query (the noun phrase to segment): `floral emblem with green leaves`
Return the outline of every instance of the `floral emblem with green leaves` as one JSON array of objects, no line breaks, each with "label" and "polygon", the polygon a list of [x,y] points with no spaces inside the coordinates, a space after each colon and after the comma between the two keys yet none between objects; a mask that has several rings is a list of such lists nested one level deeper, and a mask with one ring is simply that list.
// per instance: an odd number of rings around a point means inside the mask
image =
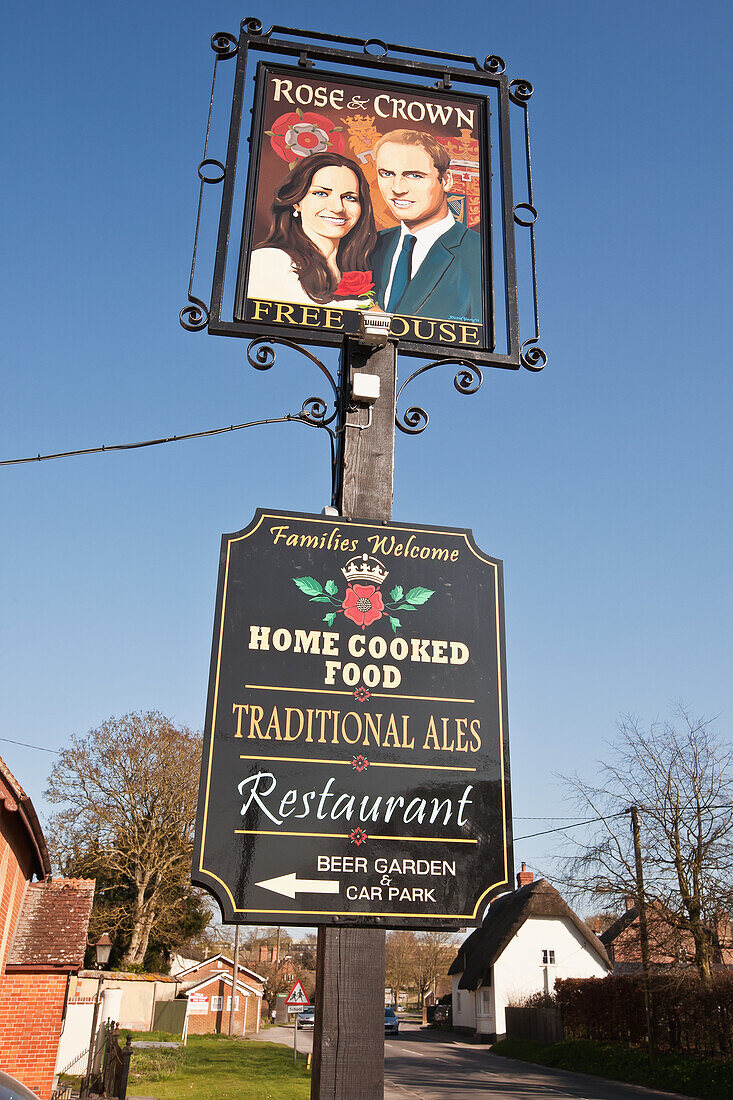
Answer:
[{"label": "floral emblem with green leaves", "polygon": [[380,586],[388,575],[381,562],[365,554],[350,560],[342,571],[348,581],[343,598],[335,581],[329,578],[324,584],[312,577],[292,578],[295,584],[312,602],[329,603],[337,609],[329,612],[322,619],[330,628],[340,613],[363,629],[387,615],[393,633],[402,628],[402,623],[395,613],[401,611],[414,611],[429,600],[435,591],[422,586],[411,587],[405,594],[403,586],[395,585],[389,593],[389,600],[385,601]]}]

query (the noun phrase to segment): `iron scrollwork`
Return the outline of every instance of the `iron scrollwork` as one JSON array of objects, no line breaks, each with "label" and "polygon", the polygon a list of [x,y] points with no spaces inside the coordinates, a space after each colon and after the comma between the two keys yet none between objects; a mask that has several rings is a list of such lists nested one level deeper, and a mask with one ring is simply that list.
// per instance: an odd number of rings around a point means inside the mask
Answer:
[{"label": "iron scrollwork", "polygon": [[[466,395],[475,394],[480,388],[483,382],[483,375],[479,367],[475,363],[458,358],[436,360],[424,365],[410,375],[399,389],[397,396],[397,404],[402,393],[410,382],[420,375],[438,366],[447,364],[458,365],[459,369],[454,378],[454,386],[459,393]],[[398,412],[395,419],[396,426],[405,434],[416,435],[424,431],[429,422],[429,414],[420,406],[409,406],[405,411],[401,420]]]},{"label": "iron scrollwork", "polygon": [[254,36],[262,36],[263,25],[257,17],[245,17],[241,22],[240,26],[242,31]]},{"label": "iron scrollwork", "polygon": [[225,60],[235,56],[238,51],[238,43],[236,38],[227,32],[217,32],[211,38],[211,48],[217,54],[217,58],[221,60]]},{"label": "iron scrollwork", "polygon": [[506,67],[504,59],[497,55],[489,55],[484,59],[483,68],[487,71],[495,75],[504,74]]},{"label": "iron scrollwork", "polygon": [[330,411],[330,402],[319,396],[308,397],[303,402],[299,413],[289,415],[286,419],[326,430],[329,436],[331,452],[331,465],[332,503],[336,502],[338,471],[336,444],[342,428],[342,409],[339,386],[329,370],[323,362],[301,345],[284,337],[257,337],[249,342],[246,353],[249,364],[258,371],[268,371],[276,364],[277,354],[274,345],[279,345],[297,352],[316,366],[329,383],[333,396],[333,407]]},{"label": "iron scrollwork", "polygon": [[515,224],[529,231],[532,283],[534,327],[534,334],[523,341],[520,346],[519,353],[520,365],[533,372],[540,372],[548,362],[548,356],[539,345],[540,336],[538,290],[536,258],[535,227],[538,216],[538,212],[534,204],[532,181],[529,127],[529,101],[534,91],[533,86],[528,80],[520,78],[509,82],[509,97],[513,103],[521,107],[524,113],[524,126],[527,199],[513,205],[512,214]]},{"label": "iron scrollwork", "polygon": [[[210,44],[215,56],[212,79],[208,117],[202,158],[197,167],[197,172],[199,179],[199,191],[191,265],[187,296],[187,304],[180,310],[179,319],[182,326],[189,331],[199,331],[207,327],[210,315],[209,308],[203,300],[193,294],[193,290],[204,188],[205,185],[216,185],[223,182],[226,172],[225,165],[220,161],[207,156],[218,62],[234,57],[238,53],[239,45],[237,39],[227,32],[218,32],[211,36]],[[216,171],[207,172],[208,168]]]}]

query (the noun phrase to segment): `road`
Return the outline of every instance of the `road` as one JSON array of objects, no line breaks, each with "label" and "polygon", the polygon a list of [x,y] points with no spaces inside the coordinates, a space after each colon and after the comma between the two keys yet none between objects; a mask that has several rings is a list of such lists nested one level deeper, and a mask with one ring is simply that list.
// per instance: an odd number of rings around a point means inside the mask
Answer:
[{"label": "road", "polygon": [[[492,1055],[487,1046],[475,1045],[451,1032],[423,1028],[417,1024],[401,1021],[400,1036],[385,1038],[385,1083],[384,1100],[459,1100],[482,1096],[496,1100],[662,1100],[673,1095],[637,1087],[618,1084],[599,1078],[541,1067]],[[273,1027],[260,1033],[258,1039],[293,1046],[293,1028]],[[298,1032],[298,1050],[302,1053],[312,1052],[313,1030],[306,1029]]]},{"label": "road", "polygon": [[541,1067],[492,1055],[487,1047],[473,1044],[451,1032],[425,1029],[407,1022],[401,1026],[400,1037],[385,1040],[385,1100],[454,1100],[484,1096],[497,1100],[629,1100],[660,1100],[669,1094],[614,1083],[603,1079]]}]

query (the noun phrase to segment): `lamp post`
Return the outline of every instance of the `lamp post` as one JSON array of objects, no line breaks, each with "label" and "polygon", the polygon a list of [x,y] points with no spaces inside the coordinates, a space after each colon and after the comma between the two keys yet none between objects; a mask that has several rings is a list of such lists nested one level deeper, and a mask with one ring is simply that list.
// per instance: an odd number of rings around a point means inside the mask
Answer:
[{"label": "lamp post", "polygon": [[95,1050],[95,1042],[101,998],[101,989],[103,978],[103,970],[109,960],[112,947],[112,942],[109,936],[105,931],[95,944],[96,960],[96,967],[100,971],[92,1021],[86,1073],[81,1083],[80,1100],[86,1100],[90,1095],[92,1074]]}]

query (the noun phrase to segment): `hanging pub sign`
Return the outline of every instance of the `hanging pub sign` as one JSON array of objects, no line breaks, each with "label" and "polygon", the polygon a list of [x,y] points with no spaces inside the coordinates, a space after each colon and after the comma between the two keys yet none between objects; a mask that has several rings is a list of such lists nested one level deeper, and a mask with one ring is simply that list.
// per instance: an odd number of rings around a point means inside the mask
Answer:
[{"label": "hanging pub sign", "polygon": [[[539,370],[547,359],[539,347],[532,189],[529,152],[528,103],[533,89],[526,80],[508,80],[502,58],[492,54],[484,59],[274,26],[265,31],[258,19],[244,19],[238,39],[224,32],[211,37],[216,67],[236,57],[226,161],[212,159],[208,129],[199,171],[201,193],[187,306],[180,312],[183,326],[222,335],[343,346],[347,338],[379,333],[396,341],[400,353]],[[210,304],[194,294],[196,255],[206,185],[221,186],[221,208]],[[529,261],[528,294],[534,298],[534,329],[520,337],[517,274],[517,232],[524,235]],[[516,201],[511,148],[512,113],[523,113],[524,147],[519,164]]]},{"label": "hanging pub sign", "polygon": [[394,523],[377,524],[320,516],[259,510],[246,530],[223,537],[192,878],[217,897],[225,922],[307,925],[342,923],[423,929],[479,924],[492,894],[509,888],[512,877],[502,566],[477,548],[470,531]]},{"label": "hanging pub sign", "polygon": [[490,222],[482,216],[482,177],[488,172],[489,124],[487,99],[285,68],[273,69],[263,65],[259,70],[239,282],[238,315],[253,323],[357,334],[361,317],[388,317],[390,335],[407,341],[479,349],[490,343]]}]

